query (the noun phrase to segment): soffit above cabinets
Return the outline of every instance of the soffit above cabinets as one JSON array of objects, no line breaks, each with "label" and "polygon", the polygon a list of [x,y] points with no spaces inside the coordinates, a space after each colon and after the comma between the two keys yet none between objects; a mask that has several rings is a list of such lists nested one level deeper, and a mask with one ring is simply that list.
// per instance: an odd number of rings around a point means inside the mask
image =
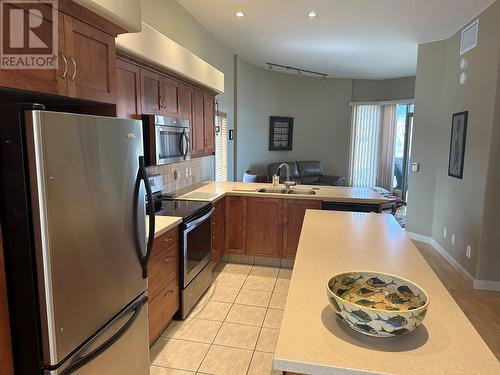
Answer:
[{"label": "soffit above cabinets", "polygon": [[103,17],[130,32],[137,32],[141,31],[141,15],[140,0],[74,0],[74,2],[82,6]]},{"label": "soffit above cabinets", "polygon": [[120,50],[143,59],[147,61],[165,68],[177,74],[220,93],[224,93],[224,74],[203,60],[147,24],[142,22],[142,31],[138,33],[132,33],[119,35],[116,39],[116,47]]}]

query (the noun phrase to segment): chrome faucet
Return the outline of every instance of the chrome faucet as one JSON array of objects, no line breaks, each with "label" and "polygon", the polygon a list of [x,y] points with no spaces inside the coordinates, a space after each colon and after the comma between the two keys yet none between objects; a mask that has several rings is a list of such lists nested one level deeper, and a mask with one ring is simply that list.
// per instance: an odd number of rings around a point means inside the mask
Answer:
[{"label": "chrome faucet", "polygon": [[278,168],[276,174],[277,175],[279,174],[282,167],[285,167],[286,169],[286,180],[283,182],[286,188],[286,189],[290,189],[291,186],[296,186],[296,182],[291,180],[290,173],[290,166],[286,163],[282,163]]}]

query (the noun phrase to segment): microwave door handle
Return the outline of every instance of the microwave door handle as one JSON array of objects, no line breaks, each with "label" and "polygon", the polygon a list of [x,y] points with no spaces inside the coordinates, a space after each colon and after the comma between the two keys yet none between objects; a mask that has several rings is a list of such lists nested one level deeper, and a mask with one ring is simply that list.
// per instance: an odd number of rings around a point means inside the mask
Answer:
[{"label": "microwave door handle", "polygon": [[188,136],[185,131],[184,133],[183,131],[183,137],[185,140],[185,149],[183,155],[184,159],[186,158],[189,152],[190,145],[190,141]]},{"label": "microwave door handle", "polygon": [[184,145],[183,143],[184,133],[181,133],[180,137],[179,138],[179,149],[181,156],[185,157],[184,156]]},{"label": "microwave door handle", "polygon": [[74,361],[67,367],[62,371],[60,375],[68,375],[73,373],[93,360],[99,356],[108,349],[122,337],[130,328],[134,323],[139,315],[143,307],[148,301],[148,297],[145,297],[135,303],[132,309],[134,312],[127,322],[115,333],[106,341],[91,352],[79,358]]},{"label": "microwave door handle", "polygon": [[[139,156],[139,168],[136,182],[135,191],[134,218],[136,243],[138,255],[142,270],[142,275],[144,279],[147,278],[147,267],[151,254],[155,231],[155,216],[152,192],[144,161],[144,156]],[[142,253],[141,239],[139,237],[138,221],[144,218],[138,219],[138,198],[141,193],[140,184],[142,180],[145,186],[147,197],[149,203],[147,212],[149,223],[148,240],[146,246],[146,253],[144,256]]]}]

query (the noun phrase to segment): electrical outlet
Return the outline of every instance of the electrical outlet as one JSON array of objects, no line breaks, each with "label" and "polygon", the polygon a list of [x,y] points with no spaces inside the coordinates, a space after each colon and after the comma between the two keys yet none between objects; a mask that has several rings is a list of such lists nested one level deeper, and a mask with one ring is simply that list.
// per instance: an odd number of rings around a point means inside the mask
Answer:
[{"label": "electrical outlet", "polygon": [[455,234],[452,234],[452,241],[451,239],[453,245],[454,243],[455,245]]},{"label": "electrical outlet", "polygon": [[467,246],[466,249],[466,257],[468,258],[472,257],[471,256],[472,249],[471,246]]},{"label": "electrical outlet", "polygon": [[447,238],[447,228],[444,228],[443,235],[444,238]]}]

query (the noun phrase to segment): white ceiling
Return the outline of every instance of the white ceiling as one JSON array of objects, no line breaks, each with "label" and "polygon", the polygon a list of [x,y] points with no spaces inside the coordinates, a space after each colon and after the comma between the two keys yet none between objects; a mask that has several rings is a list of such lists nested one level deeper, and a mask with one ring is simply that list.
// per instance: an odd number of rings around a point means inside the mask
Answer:
[{"label": "white ceiling", "polygon": [[[417,50],[418,44],[448,38],[483,10],[492,4],[494,0],[280,0],[176,0],[186,9],[211,33],[235,53],[248,62],[265,68],[267,61],[326,73],[333,77],[382,79],[414,75],[416,71]],[[306,13],[313,10],[319,15],[311,20]],[[246,16],[239,19],[234,14],[241,9]]]}]

